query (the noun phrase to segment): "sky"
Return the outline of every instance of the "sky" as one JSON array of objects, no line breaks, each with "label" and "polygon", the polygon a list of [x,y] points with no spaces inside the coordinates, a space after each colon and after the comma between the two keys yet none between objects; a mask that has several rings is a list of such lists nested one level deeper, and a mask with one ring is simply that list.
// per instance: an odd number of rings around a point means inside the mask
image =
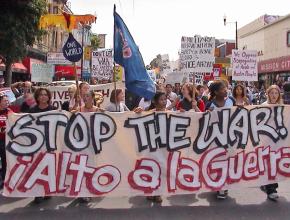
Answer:
[{"label": "sky", "polygon": [[234,0],[69,0],[73,14],[95,14],[98,20],[93,24],[92,31],[98,34],[107,34],[106,43],[106,48],[112,48],[113,44],[113,5],[116,4],[117,10],[127,25],[143,57],[145,64],[149,64],[152,59],[158,54],[169,54],[170,60],[174,60],[178,59],[178,50],[180,49],[181,37],[186,36],[190,37],[196,35],[207,36],[214,37],[218,39],[235,39],[235,23],[224,26],[223,19],[225,14],[228,22],[238,22],[238,29],[265,14],[272,15],[286,15],[290,13],[290,0],[277,0],[273,1],[257,0],[242,0],[238,1]]}]

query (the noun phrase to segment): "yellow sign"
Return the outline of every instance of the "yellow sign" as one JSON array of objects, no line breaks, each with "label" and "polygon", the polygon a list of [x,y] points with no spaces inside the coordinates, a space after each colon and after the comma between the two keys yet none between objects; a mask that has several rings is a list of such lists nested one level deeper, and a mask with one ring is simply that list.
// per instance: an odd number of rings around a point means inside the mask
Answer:
[{"label": "yellow sign", "polygon": [[116,75],[116,81],[122,81],[123,78],[124,70],[122,66],[116,66],[114,70]]},{"label": "yellow sign", "polygon": [[92,50],[91,47],[85,47],[84,50],[84,59],[87,60],[91,60],[91,54]]}]

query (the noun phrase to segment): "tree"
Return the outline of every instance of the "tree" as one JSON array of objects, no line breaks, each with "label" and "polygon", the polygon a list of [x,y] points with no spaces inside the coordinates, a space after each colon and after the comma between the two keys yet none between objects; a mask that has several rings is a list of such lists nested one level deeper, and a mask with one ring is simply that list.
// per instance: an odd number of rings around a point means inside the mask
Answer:
[{"label": "tree", "polygon": [[39,22],[41,15],[46,14],[46,0],[11,0],[7,1],[0,1],[0,20],[2,21],[0,27],[0,53],[4,58],[4,62],[6,66],[6,72],[4,76],[6,85],[9,86],[12,80],[12,65],[13,63],[23,59],[27,53],[27,47],[32,46],[36,40],[40,40],[41,37],[45,32],[39,29]]},{"label": "tree", "polygon": [[96,34],[92,34],[94,35],[91,35],[91,40],[90,38],[91,42],[91,46],[93,50],[97,50],[99,48],[100,44],[100,40]]},{"label": "tree", "polygon": [[162,65],[162,61],[161,56],[159,53],[156,57],[156,58],[153,59],[150,63],[151,69],[159,68],[161,72],[163,70]]}]

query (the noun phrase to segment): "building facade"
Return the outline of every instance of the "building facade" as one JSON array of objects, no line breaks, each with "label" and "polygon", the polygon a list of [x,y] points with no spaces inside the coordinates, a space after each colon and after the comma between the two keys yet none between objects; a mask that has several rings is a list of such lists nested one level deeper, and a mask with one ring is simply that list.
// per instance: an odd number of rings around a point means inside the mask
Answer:
[{"label": "building facade", "polygon": [[239,49],[258,50],[258,71],[259,81],[260,85],[268,86],[271,84],[276,84],[281,85],[285,81],[290,81],[290,14],[284,16],[278,16],[264,15],[260,17],[252,22],[246,25],[238,30],[238,41]]}]

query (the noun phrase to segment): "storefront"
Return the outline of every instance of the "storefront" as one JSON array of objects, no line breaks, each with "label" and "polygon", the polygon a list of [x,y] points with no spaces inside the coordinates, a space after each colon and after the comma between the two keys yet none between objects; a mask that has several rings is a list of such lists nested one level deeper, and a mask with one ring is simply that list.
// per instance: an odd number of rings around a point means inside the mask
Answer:
[{"label": "storefront", "polygon": [[[72,80],[75,80],[74,66],[70,65],[56,65],[55,68],[55,72],[54,81]],[[81,75],[81,69],[78,65],[77,68],[77,72],[79,79]]]},{"label": "storefront", "polygon": [[259,81],[260,85],[264,85],[266,88],[270,85],[273,84],[277,84],[281,86],[285,81],[290,81],[290,56],[283,56],[285,57],[281,57],[273,59],[265,60],[258,62],[258,67]]}]

